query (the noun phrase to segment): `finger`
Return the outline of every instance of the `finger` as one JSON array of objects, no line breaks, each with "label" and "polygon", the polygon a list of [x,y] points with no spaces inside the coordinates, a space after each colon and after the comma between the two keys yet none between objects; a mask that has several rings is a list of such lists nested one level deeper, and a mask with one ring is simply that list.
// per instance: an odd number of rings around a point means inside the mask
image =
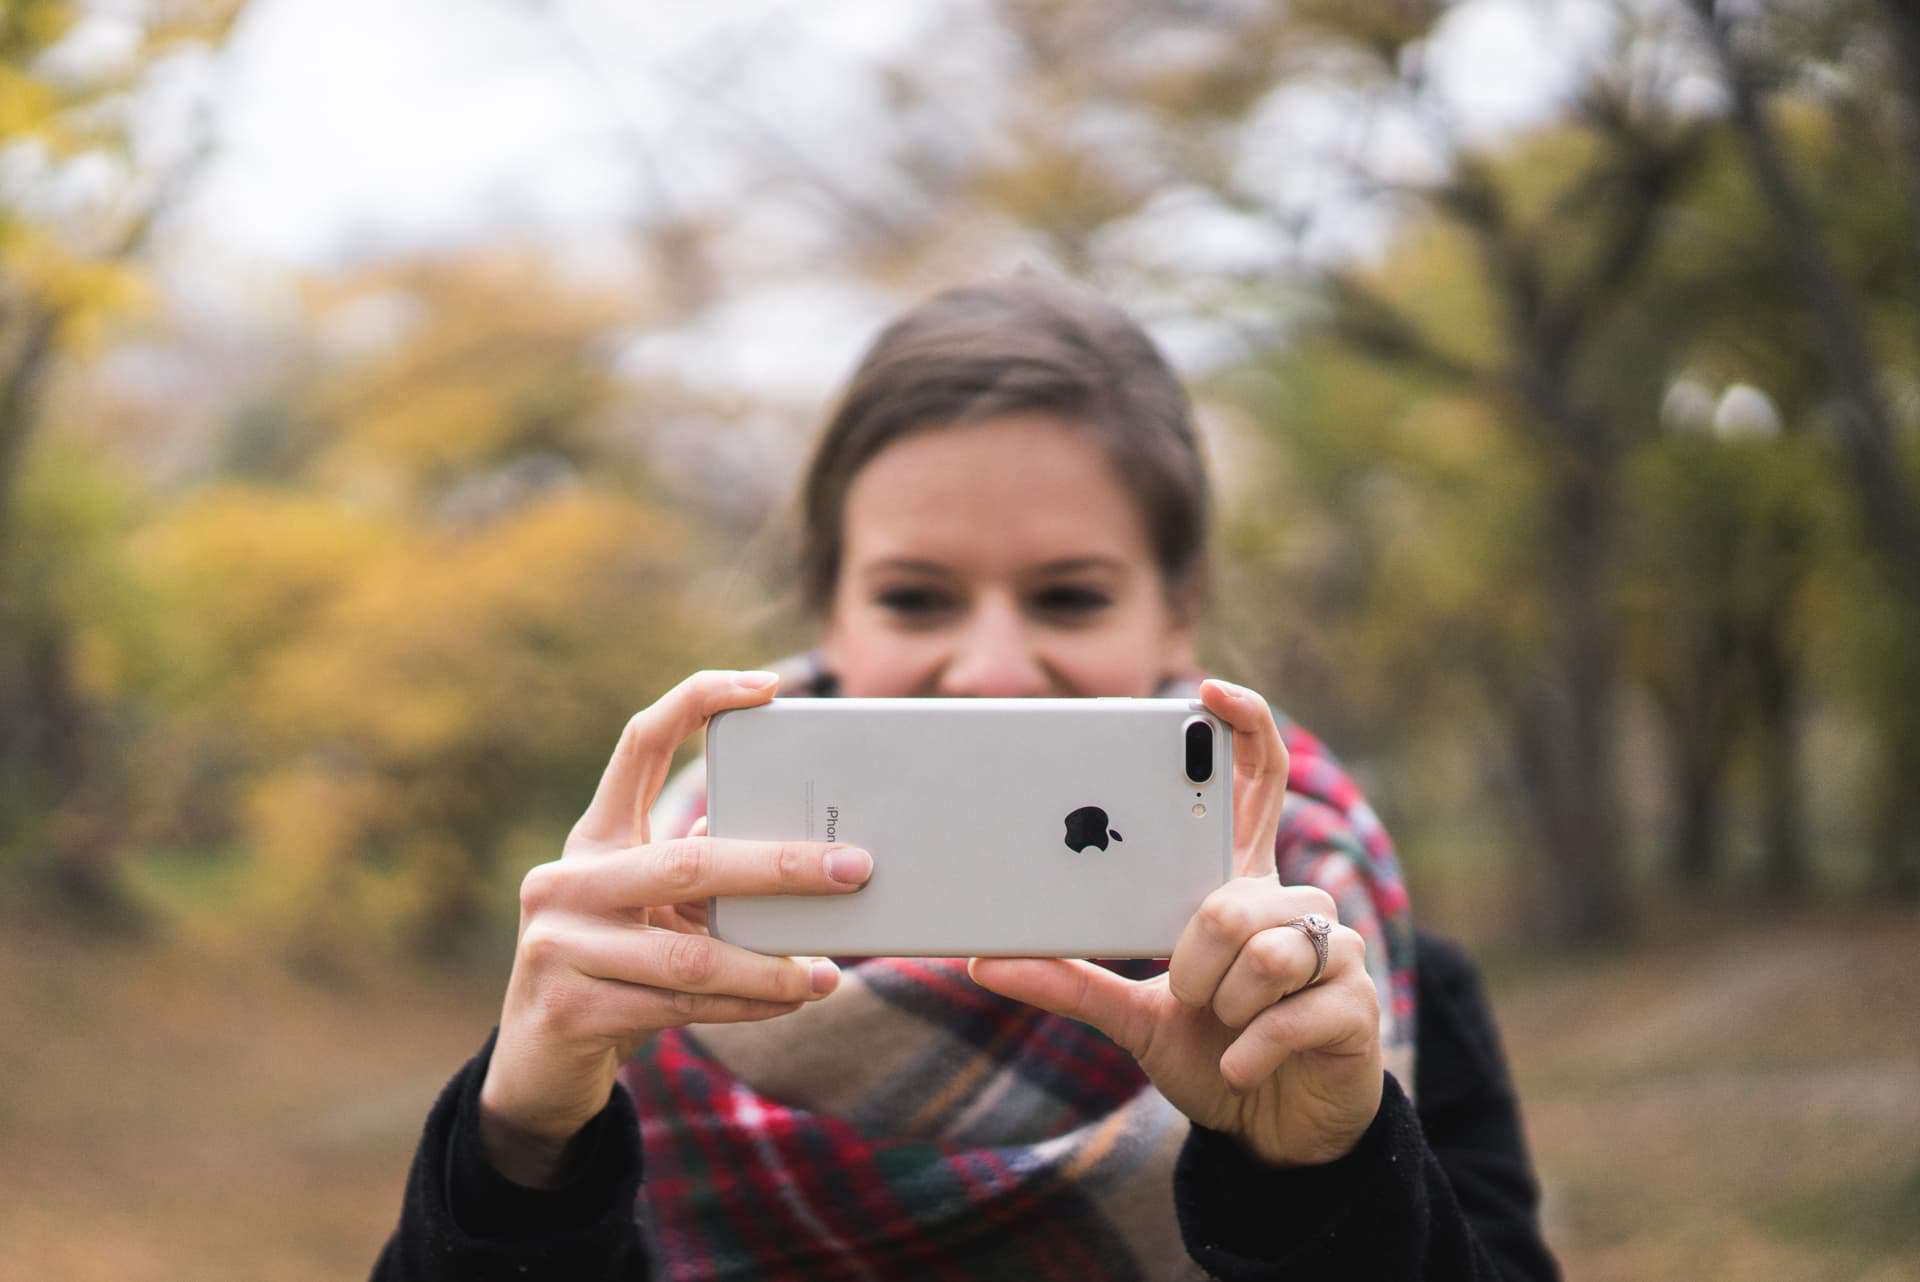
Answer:
[{"label": "finger", "polygon": [[[658,923],[672,929],[700,933],[707,931],[710,914],[709,901],[705,899],[696,899],[679,903],[658,911],[655,915]],[[708,827],[707,816],[701,815],[694,820],[687,834],[690,838],[707,835]]]},{"label": "finger", "polygon": [[1377,999],[1371,982],[1360,982],[1350,973],[1337,985],[1321,984],[1264,1009],[1220,1056],[1221,1077],[1235,1090],[1248,1091],[1267,1079],[1292,1055],[1308,1051],[1339,1055],[1365,1055],[1376,1045],[1379,1036]]},{"label": "finger", "polygon": [[967,971],[974,981],[990,991],[1091,1025],[1137,1058],[1144,1056],[1149,1039],[1151,1011],[1146,1002],[1145,986],[1081,959],[970,958]]},{"label": "finger", "polygon": [[771,698],[778,681],[758,689],[737,684],[738,677],[755,675],[727,670],[703,670],[690,675],[628,721],[592,799],[570,836],[576,840],[601,846],[645,845],[650,837],[646,817],[666,779],[675,748],[718,711],[757,705]]},{"label": "finger", "polygon": [[704,836],[685,838],[615,851],[590,861],[563,859],[535,867],[521,883],[522,918],[530,920],[544,908],[557,907],[603,915],[624,916],[640,908],[658,907],[723,895],[820,895],[853,893],[864,885],[874,866],[871,854],[843,843],[772,841]]},{"label": "finger", "polygon": [[1332,896],[1318,886],[1282,886],[1272,875],[1250,875],[1234,879],[1209,894],[1184,927],[1169,960],[1169,986],[1174,996],[1183,1003],[1198,1008],[1210,1006],[1223,979],[1252,936],[1308,913],[1320,913],[1337,924],[1337,911]]},{"label": "finger", "polygon": [[[1243,1029],[1267,1007],[1305,989],[1317,963],[1316,951],[1303,930],[1279,925],[1258,932],[1249,939],[1218,986],[1211,1003],[1216,1017],[1230,1028]],[[1355,965],[1364,968],[1365,939],[1347,926],[1336,926],[1328,938],[1328,964],[1315,985],[1331,983]]]},{"label": "finger", "polygon": [[1203,704],[1232,730],[1236,873],[1240,875],[1274,875],[1274,848],[1290,765],[1289,755],[1267,701],[1258,692],[1215,678],[1209,678],[1199,686]]},{"label": "finger", "polygon": [[804,1002],[823,996],[837,986],[839,971],[829,960],[761,954],[708,936],[653,929],[574,924],[561,928],[532,927],[521,942],[521,954],[537,965],[559,963],[585,976],[677,992],[730,996],[772,1003]]},{"label": "finger", "polygon": [[707,901],[695,900],[660,908],[648,909],[647,923],[680,932],[701,934],[710,933],[710,909]]},{"label": "finger", "polygon": [[693,1023],[719,1024],[762,1020],[788,1014],[800,1009],[804,1002],[770,1002],[726,994],[700,994],[596,978],[587,982],[578,1000],[583,1010],[578,1017],[588,1030],[612,1039],[641,1030],[680,1026]]}]

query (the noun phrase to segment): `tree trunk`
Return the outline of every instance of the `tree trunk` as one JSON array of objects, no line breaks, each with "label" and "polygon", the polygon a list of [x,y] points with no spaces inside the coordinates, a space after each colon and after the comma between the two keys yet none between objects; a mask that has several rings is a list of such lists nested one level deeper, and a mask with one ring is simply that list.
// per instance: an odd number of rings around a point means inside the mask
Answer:
[{"label": "tree trunk", "polygon": [[1908,901],[1920,900],[1920,805],[1914,800],[1910,754],[1895,751],[1884,769],[1873,829],[1873,851],[1876,879],[1882,892],[1896,899]]},{"label": "tree trunk", "polygon": [[1916,269],[1920,271],[1920,8],[1910,0],[1883,0],[1883,8],[1894,32],[1896,51],[1896,80],[1904,93],[1899,113],[1901,141],[1905,151],[1905,172]]},{"label": "tree trunk", "polygon": [[1616,645],[1606,577],[1610,528],[1609,470],[1599,465],[1573,465],[1559,483],[1555,537],[1562,633],[1555,670],[1548,680],[1518,702],[1516,730],[1521,776],[1527,785],[1529,810],[1542,847],[1544,911],[1551,937],[1570,943],[1621,938],[1632,931],[1634,916],[1617,803],[1616,716]]},{"label": "tree trunk", "polygon": [[1670,861],[1671,872],[1677,881],[1694,887],[1715,881],[1721,872],[1724,814],[1723,765],[1696,736],[1683,731],[1679,755],[1677,811]]},{"label": "tree trunk", "polygon": [[1804,826],[1803,783],[1800,763],[1799,670],[1784,633],[1784,610],[1774,610],[1753,638],[1751,659],[1755,683],[1755,705],[1759,720],[1764,796],[1763,823],[1764,880],[1771,892],[1784,895],[1803,890],[1810,878]]},{"label": "tree trunk", "polygon": [[1694,638],[1679,688],[1663,701],[1668,710],[1675,749],[1677,785],[1676,816],[1669,860],[1670,872],[1679,883],[1697,886],[1713,881],[1723,868],[1726,771],[1731,752],[1738,693],[1735,674],[1738,647],[1736,622],[1726,609],[1715,609]]},{"label": "tree trunk", "polygon": [[1909,600],[1920,602],[1920,508],[1896,446],[1893,419],[1882,388],[1863,306],[1826,249],[1810,206],[1789,165],[1787,154],[1762,104],[1755,72],[1735,48],[1727,22],[1716,15],[1714,0],[1692,0],[1719,64],[1732,102],[1732,118],[1745,149],[1754,181],[1780,232],[1795,286],[1805,307],[1838,410],[1836,424],[1866,526],[1883,553],[1897,583]]}]

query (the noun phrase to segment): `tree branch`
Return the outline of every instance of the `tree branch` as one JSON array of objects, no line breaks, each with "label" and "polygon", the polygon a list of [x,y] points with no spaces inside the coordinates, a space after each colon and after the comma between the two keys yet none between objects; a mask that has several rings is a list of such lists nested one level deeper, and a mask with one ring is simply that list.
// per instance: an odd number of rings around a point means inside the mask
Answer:
[{"label": "tree branch", "polygon": [[1907,595],[1920,602],[1920,508],[1910,488],[1895,445],[1891,414],[1884,398],[1861,309],[1825,249],[1809,205],[1789,169],[1783,147],[1760,102],[1756,71],[1735,49],[1730,24],[1717,13],[1714,0],[1688,0],[1699,19],[1731,97],[1734,122],[1748,156],[1754,179],[1785,241],[1791,271],[1811,319],[1833,393],[1838,401],[1840,434],[1870,530],[1880,544]]},{"label": "tree branch", "polygon": [[[1899,112],[1900,134],[1906,152],[1904,166],[1916,268],[1920,272],[1920,7],[1911,0],[1881,0],[1894,34],[1894,58],[1895,78],[1904,93],[1904,101]],[[1920,290],[1915,297],[1920,302]]]}]

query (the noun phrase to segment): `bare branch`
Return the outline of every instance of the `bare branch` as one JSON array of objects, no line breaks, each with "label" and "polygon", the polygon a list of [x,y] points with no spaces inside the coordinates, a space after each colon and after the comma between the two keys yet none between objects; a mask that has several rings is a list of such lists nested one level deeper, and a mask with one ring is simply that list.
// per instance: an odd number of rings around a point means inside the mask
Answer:
[{"label": "bare branch", "polygon": [[1356,349],[1379,360],[1404,364],[1451,383],[1481,384],[1493,381],[1490,375],[1441,348],[1414,320],[1360,281],[1353,273],[1336,270],[1323,274],[1320,285],[1334,306],[1333,327],[1336,334]]},{"label": "bare branch", "polygon": [[1868,524],[1910,597],[1920,601],[1920,509],[1895,448],[1891,414],[1885,401],[1860,305],[1825,249],[1809,205],[1790,170],[1783,147],[1761,104],[1757,72],[1735,47],[1730,22],[1717,12],[1714,0],[1690,0],[1731,96],[1734,122],[1748,156],[1754,179],[1783,237],[1795,283],[1809,314],[1838,407],[1840,433]]}]

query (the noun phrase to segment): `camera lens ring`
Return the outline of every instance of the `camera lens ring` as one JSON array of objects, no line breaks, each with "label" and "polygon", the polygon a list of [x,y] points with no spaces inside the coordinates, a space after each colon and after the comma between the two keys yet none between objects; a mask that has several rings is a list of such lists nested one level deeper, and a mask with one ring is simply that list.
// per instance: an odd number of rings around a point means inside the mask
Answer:
[{"label": "camera lens ring", "polygon": [[1184,775],[1189,783],[1198,786],[1210,782],[1214,776],[1216,759],[1214,726],[1210,718],[1197,715],[1186,720],[1182,729]]}]

